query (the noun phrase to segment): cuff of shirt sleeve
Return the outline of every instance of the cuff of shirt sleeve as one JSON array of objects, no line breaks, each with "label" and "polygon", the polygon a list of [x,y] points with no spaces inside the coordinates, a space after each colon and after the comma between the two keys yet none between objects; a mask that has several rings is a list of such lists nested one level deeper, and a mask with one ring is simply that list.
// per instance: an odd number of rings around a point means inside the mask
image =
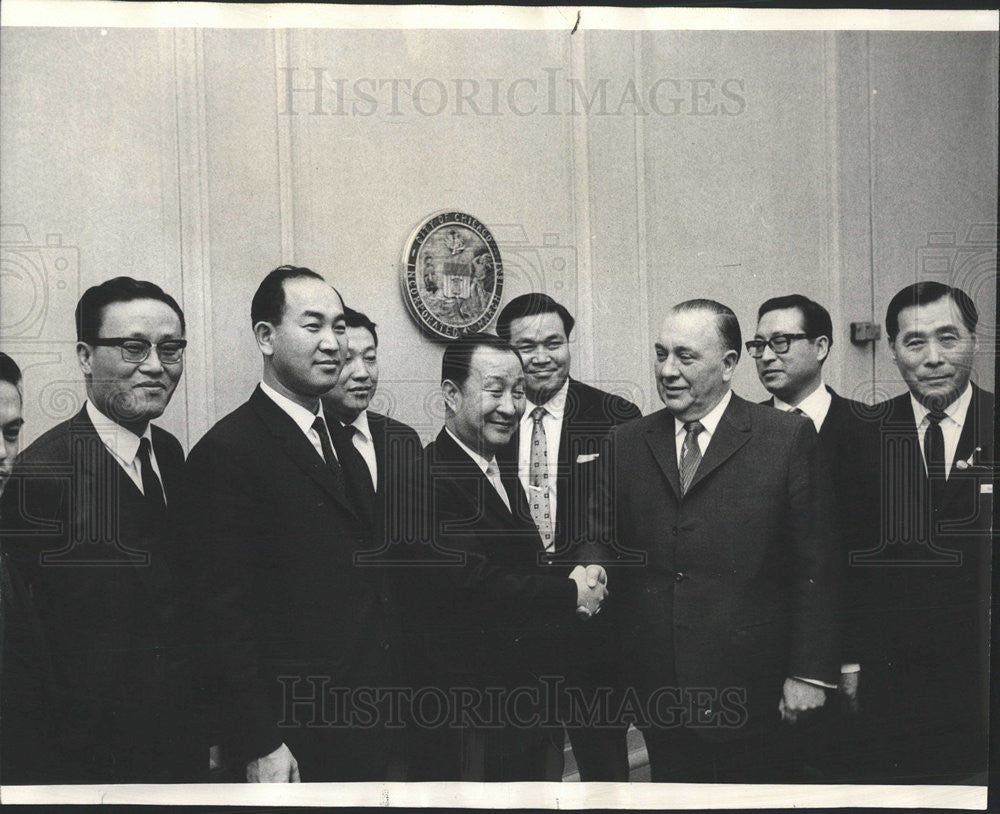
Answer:
[{"label": "cuff of shirt sleeve", "polygon": [[811,684],[830,689],[837,689],[837,685],[814,679],[798,676],[793,676],[793,678]]},{"label": "cuff of shirt sleeve", "polygon": [[857,673],[861,671],[861,667],[859,663],[844,663],[841,667],[841,674],[850,673]]}]

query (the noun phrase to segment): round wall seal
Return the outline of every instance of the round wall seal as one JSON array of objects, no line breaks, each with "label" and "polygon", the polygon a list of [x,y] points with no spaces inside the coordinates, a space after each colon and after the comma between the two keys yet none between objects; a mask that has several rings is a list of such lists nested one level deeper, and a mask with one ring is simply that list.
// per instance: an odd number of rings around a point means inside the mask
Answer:
[{"label": "round wall seal", "polygon": [[458,211],[443,211],[430,216],[413,232],[406,244],[402,269],[402,291],[409,311],[423,330],[436,337],[451,339],[481,331],[490,323],[499,308],[503,286],[503,272],[499,249],[490,230],[476,218]]}]

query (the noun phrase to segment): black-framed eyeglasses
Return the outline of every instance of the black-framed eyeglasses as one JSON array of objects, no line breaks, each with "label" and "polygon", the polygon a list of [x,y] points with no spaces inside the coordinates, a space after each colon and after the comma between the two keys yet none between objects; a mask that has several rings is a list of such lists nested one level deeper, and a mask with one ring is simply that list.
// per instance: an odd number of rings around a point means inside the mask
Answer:
[{"label": "black-framed eyeglasses", "polygon": [[808,339],[809,335],[805,333],[798,333],[794,334],[784,334],[776,335],[765,341],[757,339],[746,341],[745,346],[749,354],[753,358],[761,358],[765,347],[768,346],[777,354],[782,354],[787,353],[793,340],[802,339]]},{"label": "black-framed eyeglasses", "polygon": [[[149,340],[125,337],[99,338],[87,343],[94,346],[113,347],[119,347],[124,362],[136,364],[141,363],[148,358],[153,345]],[[182,360],[187,341],[181,340],[167,340],[156,344],[156,351],[161,364],[176,364]]]}]

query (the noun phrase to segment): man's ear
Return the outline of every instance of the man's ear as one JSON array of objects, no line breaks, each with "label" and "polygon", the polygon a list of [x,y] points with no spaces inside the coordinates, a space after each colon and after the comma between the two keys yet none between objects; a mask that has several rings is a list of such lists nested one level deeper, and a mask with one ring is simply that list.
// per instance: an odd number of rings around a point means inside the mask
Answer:
[{"label": "man's ear", "polygon": [[84,375],[92,375],[92,366],[91,366],[93,351],[91,347],[86,343],[81,341],[76,344],[76,352],[81,369]]},{"label": "man's ear", "polygon": [[830,338],[824,335],[821,335],[815,339],[815,345],[817,349],[817,357],[818,361],[823,362],[828,358],[830,351]]},{"label": "man's ear", "polygon": [[889,342],[887,347],[890,356],[894,363],[898,365],[898,359],[895,344],[895,340]]},{"label": "man's ear", "polygon": [[265,356],[272,356],[274,352],[273,344],[274,330],[274,325],[267,321],[261,320],[254,325],[254,335],[261,353]]},{"label": "man's ear", "polygon": [[722,358],[723,370],[723,375],[724,381],[730,381],[737,365],[739,356],[737,351],[730,349],[725,352]]},{"label": "man's ear", "polygon": [[441,384],[441,390],[445,405],[448,411],[452,414],[456,413],[461,394],[460,388],[450,379],[444,379]]}]

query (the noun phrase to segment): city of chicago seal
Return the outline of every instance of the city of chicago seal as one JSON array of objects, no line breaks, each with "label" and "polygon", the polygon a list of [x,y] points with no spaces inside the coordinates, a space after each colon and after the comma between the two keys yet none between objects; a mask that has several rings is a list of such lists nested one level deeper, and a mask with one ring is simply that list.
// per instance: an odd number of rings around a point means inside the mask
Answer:
[{"label": "city of chicago seal", "polygon": [[481,331],[491,322],[500,304],[503,286],[503,272],[499,249],[490,230],[475,217],[458,211],[444,211],[435,214],[422,222],[407,241],[402,265],[402,290],[408,309],[421,328],[433,336],[450,339]]}]

